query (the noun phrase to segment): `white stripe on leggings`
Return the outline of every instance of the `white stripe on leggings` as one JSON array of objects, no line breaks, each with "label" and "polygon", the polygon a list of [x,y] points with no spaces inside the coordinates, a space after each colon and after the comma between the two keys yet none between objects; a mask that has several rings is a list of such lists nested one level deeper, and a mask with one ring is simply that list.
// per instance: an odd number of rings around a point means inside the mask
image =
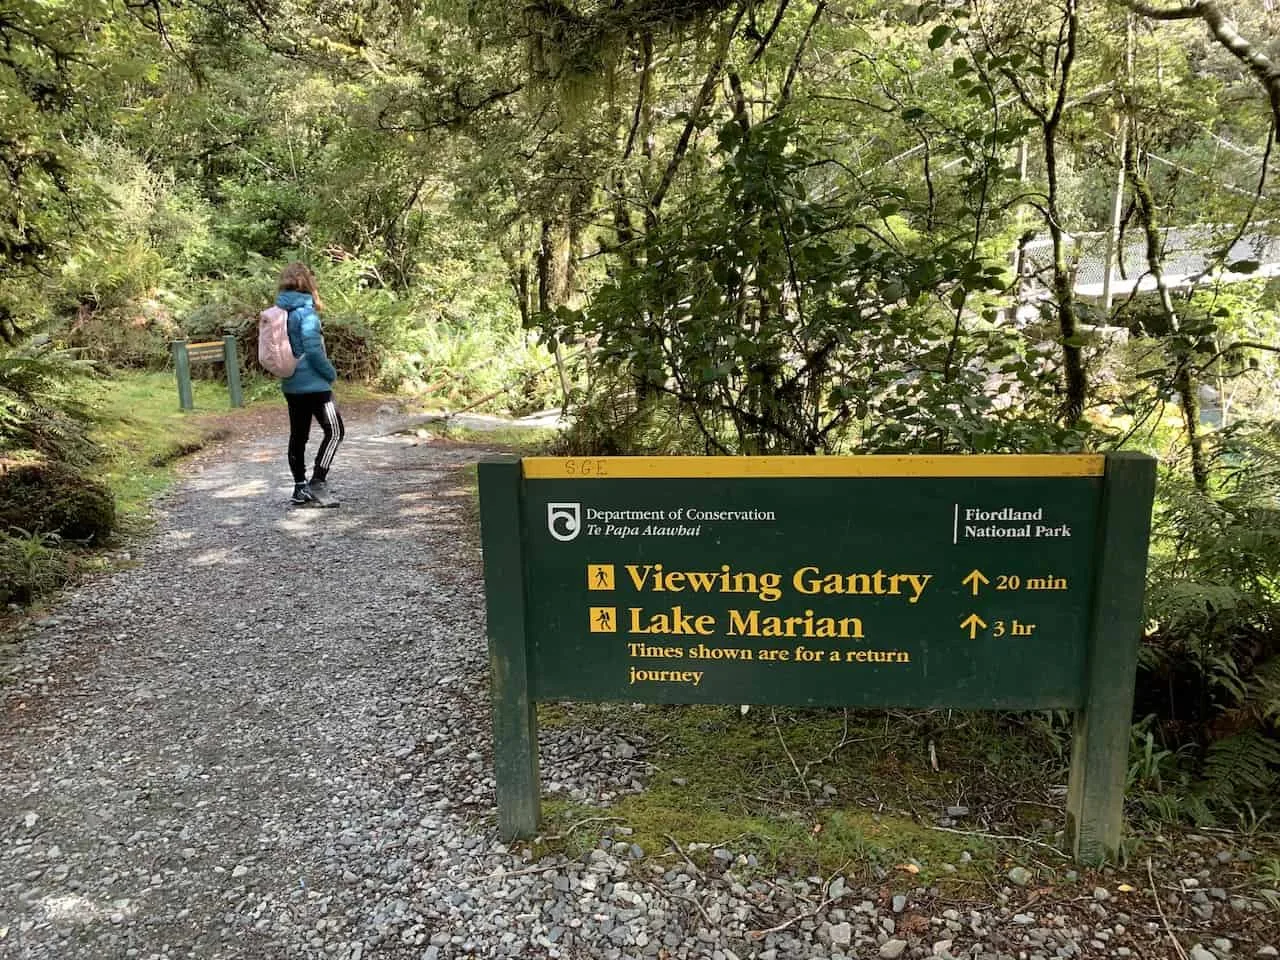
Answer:
[{"label": "white stripe on leggings", "polygon": [[322,457],[321,468],[327,472],[330,467],[342,438],[342,431],[338,421],[338,417],[335,405],[331,400],[325,404],[324,414],[330,430],[329,444]]}]

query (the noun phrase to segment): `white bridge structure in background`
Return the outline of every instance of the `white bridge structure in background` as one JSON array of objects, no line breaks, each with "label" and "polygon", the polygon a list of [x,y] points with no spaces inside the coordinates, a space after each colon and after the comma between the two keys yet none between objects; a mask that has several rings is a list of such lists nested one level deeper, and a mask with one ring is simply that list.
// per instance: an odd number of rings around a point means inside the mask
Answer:
[{"label": "white bridge structure in background", "polygon": [[[1222,269],[1211,270],[1211,261],[1217,261],[1224,246],[1234,237],[1235,230],[1217,224],[1162,229],[1163,277],[1170,290],[1217,282],[1234,283],[1280,275],[1280,237],[1256,229],[1235,240],[1222,262]],[[1073,286],[1076,298],[1110,307],[1112,302],[1157,291],[1156,279],[1148,267],[1145,236],[1139,228],[1129,230],[1117,255],[1111,253],[1106,232],[1068,236],[1068,263],[1073,275]],[[1026,262],[1023,273],[1044,283],[1052,271],[1052,241],[1046,237],[1038,237],[1025,244]],[[1233,264],[1257,265],[1250,271],[1229,269]]]},{"label": "white bridge structure in background", "polygon": [[[1262,222],[1232,243],[1224,257],[1222,251],[1239,230],[1211,224],[1161,230],[1163,279],[1170,290],[1186,291],[1192,287],[1221,283],[1230,284],[1280,276],[1280,237],[1263,231],[1274,225]],[[1139,229],[1126,233],[1117,255],[1111,250],[1106,232],[1068,236],[1068,263],[1076,299],[1108,310],[1133,298],[1156,295],[1157,284],[1147,262],[1145,234]],[[1040,319],[1042,305],[1051,298],[1052,240],[1038,236],[1025,244],[1022,271],[1025,284],[1017,308],[1018,321],[1025,323]],[[1220,381],[1216,387],[1204,382],[1198,389],[1201,424],[1212,429],[1225,426],[1234,390]],[[1113,345],[1129,340],[1129,330],[1124,326],[1089,326],[1098,337]]]}]

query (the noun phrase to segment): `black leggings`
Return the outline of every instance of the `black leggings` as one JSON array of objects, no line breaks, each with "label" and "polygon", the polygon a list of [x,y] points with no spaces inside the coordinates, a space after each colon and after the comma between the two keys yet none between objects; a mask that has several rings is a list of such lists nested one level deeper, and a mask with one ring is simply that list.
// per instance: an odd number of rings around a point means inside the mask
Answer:
[{"label": "black leggings", "polygon": [[345,435],[343,420],[337,408],[331,391],[285,394],[289,410],[290,430],[288,449],[288,461],[295,483],[306,483],[306,450],[313,418],[319,423],[323,431],[323,438],[317,452],[314,468],[314,476],[322,478],[327,474],[337,450]]}]

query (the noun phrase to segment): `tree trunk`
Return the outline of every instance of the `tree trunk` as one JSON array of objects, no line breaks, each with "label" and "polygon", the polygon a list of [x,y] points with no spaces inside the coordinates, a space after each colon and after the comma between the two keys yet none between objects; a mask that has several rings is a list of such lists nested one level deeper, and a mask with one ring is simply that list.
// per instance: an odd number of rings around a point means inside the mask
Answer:
[{"label": "tree trunk", "polygon": [[1153,196],[1147,183],[1136,167],[1136,131],[1129,139],[1124,157],[1124,169],[1135,197],[1145,234],[1145,248],[1148,267],[1156,283],[1161,310],[1165,319],[1174,362],[1173,386],[1179,395],[1179,405],[1188,439],[1193,480],[1198,490],[1204,492],[1208,490],[1209,475],[1203,440],[1199,427],[1199,399],[1196,391],[1198,386],[1191,372],[1191,351],[1181,342],[1179,321],[1163,271],[1163,258]]},{"label": "tree trunk", "polygon": [[1062,409],[1062,419],[1068,425],[1077,424],[1082,416],[1087,398],[1088,387],[1081,348],[1075,341],[1077,331],[1073,285],[1067,262],[1064,232],[1061,225],[1058,203],[1056,153],[1056,126],[1043,130],[1048,182],[1048,225],[1051,237],[1054,261],[1053,272],[1054,308],[1062,344],[1065,385],[1065,397]]},{"label": "tree trunk", "polygon": [[1068,0],[1065,12],[1065,42],[1062,50],[1055,101],[1051,109],[1038,111],[1041,121],[1047,180],[1047,219],[1054,257],[1053,278],[1054,309],[1062,344],[1065,396],[1061,412],[1062,421],[1070,426],[1077,424],[1083,415],[1088,389],[1081,348],[1075,341],[1077,331],[1075,309],[1073,278],[1068,269],[1059,199],[1056,145],[1058,130],[1066,103],[1078,36],[1079,12],[1075,0]]}]

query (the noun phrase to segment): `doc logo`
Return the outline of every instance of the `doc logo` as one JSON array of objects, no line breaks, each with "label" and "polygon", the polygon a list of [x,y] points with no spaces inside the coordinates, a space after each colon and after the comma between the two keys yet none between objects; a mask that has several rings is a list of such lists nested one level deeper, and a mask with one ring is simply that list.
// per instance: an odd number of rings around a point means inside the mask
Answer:
[{"label": "doc logo", "polygon": [[568,542],[576,539],[581,530],[581,507],[579,503],[558,502],[547,503],[547,525],[552,537],[561,542]]}]

